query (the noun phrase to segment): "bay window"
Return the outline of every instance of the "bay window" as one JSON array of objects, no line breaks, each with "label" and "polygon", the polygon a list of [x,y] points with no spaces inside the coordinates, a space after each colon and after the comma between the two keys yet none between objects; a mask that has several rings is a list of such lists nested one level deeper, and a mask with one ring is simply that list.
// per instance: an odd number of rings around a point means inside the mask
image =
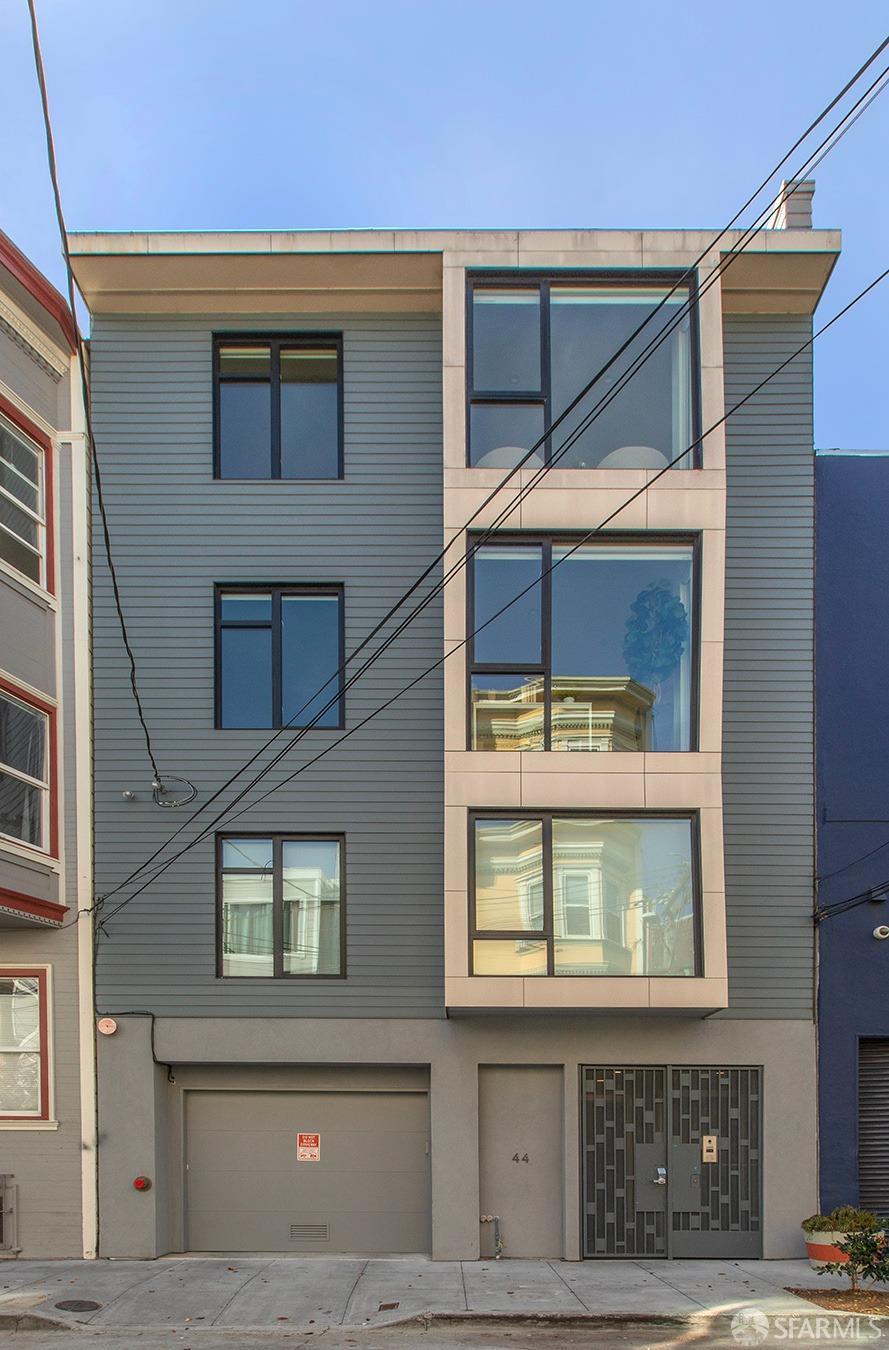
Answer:
[{"label": "bay window", "polygon": [[37,849],[47,849],[49,844],[50,786],[50,718],[46,712],[0,689],[0,835]]},{"label": "bay window", "polygon": [[472,556],[468,631],[472,633],[469,670],[470,746],[478,750],[629,751],[687,751],[694,745],[695,629],[695,546],[691,540],[604,538],[578,546],[568,538],[516,536],[480,545]]},{"label": "bay window", "polygon": [[0,560],[39,585],[47,586],[44,464],[44,452],[35,447],[5,419],[0,418]]},{"label": "bay window", "polygon": [[[693,290],[674,274],[592,276],[572,273],[548,276],[522,273],[470,278],[467,352],[469,465],[492,468],[513,468],[542,437],[546,427],[565,411],[593,375],[629,340],[627,349],[527,462],[529,469],[550,461],[570,436],[573,441],[557,461],[564,468],[662,468],[691,447],[697,434],[697,336]],[[664,338],[618,391],[617,385],[637,358],[660,337]],[[693,451],[677,461],[677,468],[693,468],[696,462]],[[581,431],[580,424],[596,408],[595,419]],[[632,333],[647,319],[644,329],[630,341]]]},{"label": "bay window", "polygon": [[472,970],[477,975],[566,976],[694,976],[697,971],[697,832],[691,816],[567,813],[478,814],[470,819]]}]

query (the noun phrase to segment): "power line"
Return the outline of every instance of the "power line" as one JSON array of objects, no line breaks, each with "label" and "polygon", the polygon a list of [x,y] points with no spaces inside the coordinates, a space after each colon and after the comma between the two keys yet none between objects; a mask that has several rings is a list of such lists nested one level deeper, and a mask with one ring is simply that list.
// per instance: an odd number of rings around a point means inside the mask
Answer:
[{"label": "power line", "polygon": [[[251,780],[238,792],[232,802],[227,803],[219,813],[210,821],[209,825],[204,826],[196,838],[196,842],[198,842],[207,836],[212,830],[224,817],[230,813],[235,806],[244,799],[261,780],[274,769],[277,765],[294,747],[313,727],[317,725],[328,709],[340,701],[341,697],[355,684],[375,661],[388,649],[414,619],[419,614],[437,597],[448,583],[467,563],[470,556],[494,533],[496,528],[505,517],[509,516],[521,502],[534,488],[541,479],[567,452],[571,446],[585,431],[600,414],[618,396],[642,366],[650,357],[657,348],[661,346],[684,317],[681,308],[678,316],[677,314],[668,325],[649,342],[648,347],[645,347],[630,364],[615,384],[598,403],[584,415],[579,424],[568,436],[555,454],[549,458],[549,462],[540,467],[530,482],[522,489],[517,498],[510,502],[503,508],[495,519],[478,538],[474,540],[460,557],[438,581],[429,592],[422,600],[398,625],[389,635],[386,640],[375,649],[358,670],[353,673],[341,688],[337,687],[336,693],[332,695],[324,705],[317,710],[309,724],[298,730],[297,734],[279,751],[275,755]],[[764,226],[764,222],[768,217],[773,205],[769,205],[755,220],[753,225],[749,225],[745,231],[743,231],[742,238],[719,264],[711,275],[707,278],[707,282],[695,297],[689,297],[689,301],[682,307],[687,314],[692,306],[698,304],[701,296],[706,293],[710,286],[715,285],[718,280],[731,264],[738,255]],[[148,859],[132,872],[114,888],[102,897],[104,901],[117,894],[134,879],[146,871],[154,861],[177,836],[199,815],[204,807],[195,811],[192,815],[175,833],[160,844]],[[861,96],[850,111],[844,114],[837,126],[833,128],[817,147],[809,155],[808,160],[819,154],[832,138],[836,138],[836,131],[851,114],[866,99],[873,98],[873,90],[876,88],[889,72],[889,68],[886,68]],[[280,728],[255,755],[237,770],[213,795],[205,805],[208,806],[224,792],[226,788],[240,776],[262,753],[268,749],[287,728]],[[324,685],[318,693],[322,693],[327,684],[331,683],[331,679],[336,679],[340,675],[348,661],[352,659],[360,649],[366,645],[386,620],[389,617],[398,609],[398,605],[389,611],[389,616],[384,617],[373,633],[371,633],[360,647],[356,649],[340,669]],[[683,278],[680,278],[656,308],[636,330],[634,331],[638,333],[660,308],[683,282]],[[476,512],[469,520],[467,526],[464,526],[464,531],[491,500],[504,484],[500,482],[500,486],[495,488],[494,493],[488,494],[487,498]],[[712,249],[715,243],[709,243],[707,249],[699,258],[682,276],[690,278],[697,265]],[[801,168],[795,177],[802,177],[806,170],[808,161]],[[454,541],[452,539],[445,549],[440,554],[436,560],[441,559],[444,554]],[[290,720],[295,721],[302,709],[299,709]],[[608,365],[616,358],[618,352],[610,360],[602,370],[606,370]],[[315,694],[304,707],[308,706],[319,695]],[[703,436],[695,441],[695,447],[703,440]],[[680,459],[689,451],[685,451],[682,455],[676,457]],[[886,39],[884,46],[889,43],[889,39]],[[510,475],[507,475],[506,481],[509,481]],[[424,576],[428,575],[429,570],[425,572]],[[620,351],[625,350],[627,343],[624,347]],[[703,434],[710,435],[710,431]],[[626,341],[631,342],[632,338]],[[417,583],[414,583],[414,590]],[[883,49],[877,49],[878,52]],[[848,84],[845,88],[849,88]],[[737,219],[736,215],[733,219]],[[579,397],[583,397],[582,393]],[[665,467],[673,467],[669,465]]]},{"label": "power line", "polygon": [[885,903],[889,898],[889,880],[884,880],[853,896],[826,906],[820,906],[816,908],[814,917],[816,925],[828,918],[849,912],[868,902],[879,903]]},{"label": "power line", "polygon": [[[551,458],[535,472],[533,478],[469,547],[398,626],[298,732],[200,833],[201,839],[250,792],[323,717],[446,586],[481,546],[620,393],[642,366],[669,336],[765,225],[773,206],[769,204],[720,262],[697,294],[692,296],[661,332],[656,334],[619,377],[615,385],[585,415]],[[686,270],[642,322],[496,488],[484,500],[458,534],[454,536],[421,575],[326,682],[294,715],[285,726],[279,729],[137,868],[101,898],[106,901],[149,868],[155,859],[290,727],[299,715],[334,682],[429,575],[453,545],[520,468],[608,370],[681,285],[694,274],[697,267],[810,133],[838,102],[889,43],[887,38],[797,141],[730,222]],[[815,156],[824,156],[841,137],[836,134],[863,103],[873,101],[889,71],[887,66],[808,157],[793,178],[802,178],[809,170],[809,163]]]},{"label": "power line", "polygon": [[859,863],[869,859],[889,847],[889,840],[885,840],[863,854],[858,856],[840,867],[830,872],[817,876],[816,879],[819,883],[833,878],[838,875],[850,869]]},{"label": "power line", "polygon": [[128,658],[130,683],[153,774],[153,784],[163,785],[139,691],[135,656],[129,637],[112,549],[110,531],[93,428],[89,386],[86,371],[86,351],[76,312],[75,283],[62,204],[48,96],[34,0],[27,0],[31,26],[32,43],[41,102],[50,176],[66,274],[69,305],[76,335],[85,424],[106,553],[114,598],[123,644]]},{"label": "power line", "polygon": [[[694,449],[696,440],[654,475],[652,480],[634,493],[599,524],[581,537],[532,582],[429,667],[325,749],[231,817],[228,823],[249,811],[318,762],[444,664],[447,659],[470,642],[479,632],[497,619],[543,581],[546,577],[606,526],[616,516]],[[703,433],[708,436],[748,402],[850,311],[889,275],[889,267],[875,278],[792,353],[740,399]],[[165,862],[129,896],[114,907],[100,922],[104,925],[142,892],[165,871],[206,837],[216,822],[212,822],[209,828],[192,840]]]}]

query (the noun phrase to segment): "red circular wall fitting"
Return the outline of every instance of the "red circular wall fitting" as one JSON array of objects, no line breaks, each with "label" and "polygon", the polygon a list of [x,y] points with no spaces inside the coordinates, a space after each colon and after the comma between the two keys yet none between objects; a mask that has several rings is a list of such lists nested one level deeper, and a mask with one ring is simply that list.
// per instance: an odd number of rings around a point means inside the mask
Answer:
[{"label": "red circular wall fitting", "polygon": [[143,1175],[139,1175],[133,1181],[133,1185],[136,1190],[142,1192],[150,1190],[152,1185],[151,1179]]}]

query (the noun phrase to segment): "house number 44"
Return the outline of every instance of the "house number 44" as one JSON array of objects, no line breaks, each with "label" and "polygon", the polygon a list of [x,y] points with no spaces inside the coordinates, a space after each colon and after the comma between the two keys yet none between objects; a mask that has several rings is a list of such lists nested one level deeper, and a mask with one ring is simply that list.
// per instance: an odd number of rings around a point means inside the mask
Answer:
[{"label": "house number 44", "polygon": [[512,1160],[515,1163],[529,1163],[530,1160],[527,1151],[521,1155],[518,1152],[513,1155]]}]

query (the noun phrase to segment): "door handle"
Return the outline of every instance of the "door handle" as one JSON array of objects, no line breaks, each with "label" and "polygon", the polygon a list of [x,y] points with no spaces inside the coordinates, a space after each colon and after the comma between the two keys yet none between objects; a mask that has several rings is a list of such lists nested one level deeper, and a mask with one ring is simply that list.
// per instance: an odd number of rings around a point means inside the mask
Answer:
[{"label": "door handle", "polygon": [[664,1186],[667,1184],[667,1175],[666,1168],[662,1167],[656,1168],[657,1175],[651,1179],[652,1184]]}]

